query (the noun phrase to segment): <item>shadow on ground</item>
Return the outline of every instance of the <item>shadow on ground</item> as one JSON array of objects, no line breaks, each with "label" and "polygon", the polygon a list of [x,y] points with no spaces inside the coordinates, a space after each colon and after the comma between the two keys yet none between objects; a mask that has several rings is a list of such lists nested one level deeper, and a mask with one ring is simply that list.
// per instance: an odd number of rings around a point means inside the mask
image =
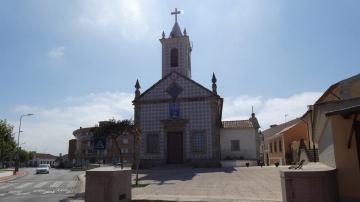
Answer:
[{"label": "shadow on ground", "polygon": [[140,170],[139,173],[139,178],[140,182],[144,181],[151,184],[160,184],[158,185],[167,184],[173,184],[176,183],[171,181],[185,181],[192,180],[196,175],[204,173],[231,173],[237,170],[233,168],[202,168],[182,167],[170,168],[166,166],[164,167],[157,167],[152,169],[146,170]]},{"label": "shadow on ground", "polygon": [[85,199],[85,192],[80,192],[82,193],[77,193],[74,195],[61,200],[58,202],[68,202],[80,200],[78,201],[84,201]]}]

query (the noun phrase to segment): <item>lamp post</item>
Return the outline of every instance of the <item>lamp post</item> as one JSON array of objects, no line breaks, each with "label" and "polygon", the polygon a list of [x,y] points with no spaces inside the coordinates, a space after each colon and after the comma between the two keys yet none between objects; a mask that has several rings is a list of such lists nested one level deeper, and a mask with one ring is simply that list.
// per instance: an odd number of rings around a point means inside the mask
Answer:
[{"label": "lamp post", "polygon": [[15,165],[15,171],[16,173],[19,169],[19,141],[20,133],[22,132],[21,130],[21,126],[22,118],[26,116],[31,116],[35,114],[30,113],[28,114],[24,114],[20,116],[19,130],[18,133],[17,148],[16,162]]}]

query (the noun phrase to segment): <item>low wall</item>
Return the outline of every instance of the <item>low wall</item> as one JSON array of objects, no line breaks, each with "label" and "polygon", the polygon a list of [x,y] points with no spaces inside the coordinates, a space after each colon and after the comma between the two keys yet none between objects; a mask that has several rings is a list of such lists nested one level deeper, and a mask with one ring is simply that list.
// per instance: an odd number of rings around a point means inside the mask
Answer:
[{"label": "low wall", "polygon": [[122,170],[116,167],[101,167],[86,171],[85,201],[88,202],[131,202],[131,169],[126,169]]},{"label": "low wall", "polygon": [[338,200],[336,173],[335,169],[311,169],[304,168],[304,170],[282,170],[280,173],[281,177],[281,181],[283,202],[337,202]]}]

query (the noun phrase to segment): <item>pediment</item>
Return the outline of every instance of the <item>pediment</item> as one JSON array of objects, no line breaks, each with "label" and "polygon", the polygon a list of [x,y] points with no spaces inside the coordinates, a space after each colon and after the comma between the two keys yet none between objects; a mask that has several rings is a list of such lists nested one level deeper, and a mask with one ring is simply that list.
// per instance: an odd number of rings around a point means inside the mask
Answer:
[{"label": "pediment", "polygon": [[138,101],[152,100],[171,99],[184,98],[205,97],[211,96],[220,97],[213,92],[194,81],[182,75],[175,72],[172,72],[156,83],[148,89],[141,94],[137,100]]}]

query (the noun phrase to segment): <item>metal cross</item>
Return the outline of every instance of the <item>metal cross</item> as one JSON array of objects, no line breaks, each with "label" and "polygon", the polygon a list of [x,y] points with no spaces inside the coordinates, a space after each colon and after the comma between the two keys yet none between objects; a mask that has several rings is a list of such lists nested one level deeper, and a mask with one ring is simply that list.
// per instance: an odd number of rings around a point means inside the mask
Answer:
[{"label": "metal cross", "polygon": [[177,22],[177,15],[182,13],[181,12],[179,9],[178,11],[176,7],[174,12],[171,12],[171,15],[175,15],[175,22]]}]

